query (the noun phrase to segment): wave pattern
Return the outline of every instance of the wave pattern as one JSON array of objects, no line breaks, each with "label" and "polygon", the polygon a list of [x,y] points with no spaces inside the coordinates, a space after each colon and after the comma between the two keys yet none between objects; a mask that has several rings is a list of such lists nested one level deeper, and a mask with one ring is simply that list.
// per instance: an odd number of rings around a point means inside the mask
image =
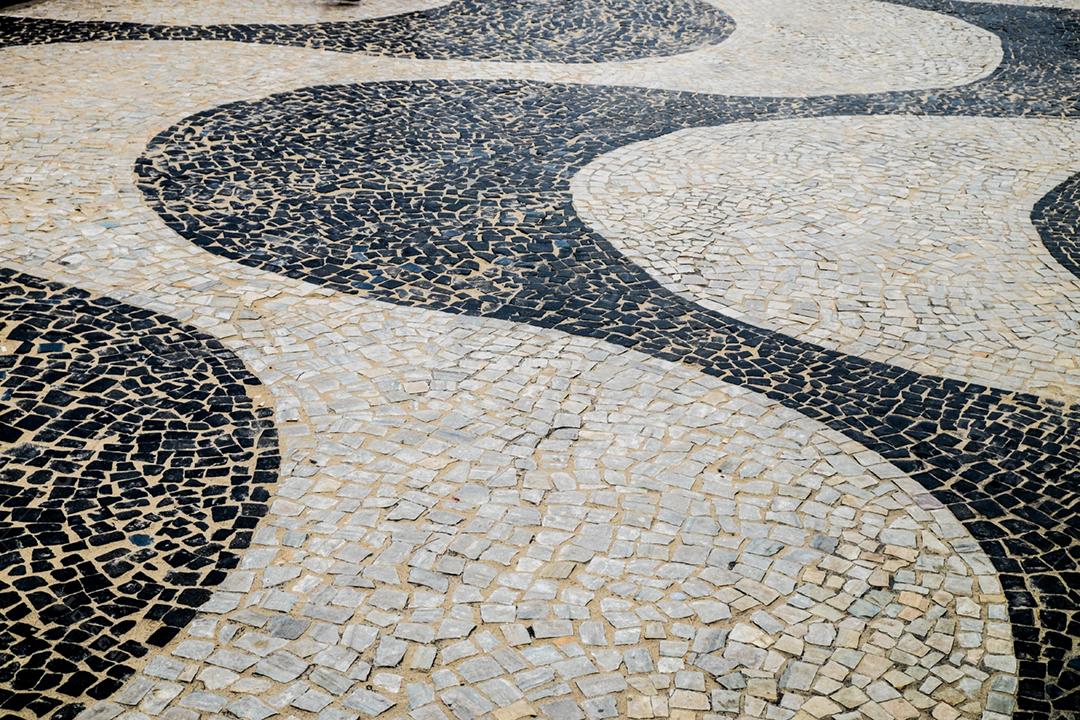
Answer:
[{"label": "wave pattern", "polygon": [[93,42],[113,40],[220,40],[297,46],[344,52],[364,53],[421,59],[474,59],[584,63],[669,55],[724,41],[735,25],[725,13],[700,0],[547,0],[523,3],[510,0],[458,0],[445,7],[368,20],[298,24],[241,24],[180,26],[101,21],[67,21],[0,15],[0,47],[65,42]]},{"label": "wave pattern", "polygon": [[[898,0],[898,4],[938,11],[991,30],[1002,38],[1003,64],[985,80],[943,90],[800,98],[728,97],[649,90],[511,81],[425,81],[313,87],[197,113],[154,138],[135,170],[143,196],[172,230],[211,253],[342,295],[552,329],[644,353],[748,389],[839,432],[916,480],[965,525],[993,562],[1007,597],[1020,678],[1018,718],[1065,717],[1077,707],[1077,526],[1080,409],[1046,398],[925,374],[823,348],[713,312],[667,290],[581,222],[574,210],[569,181],[585,164],[618,147],[686,128],[765,120],[863,114],[1070,118],[1080,115],[1075,89],[1080,71],[1080,17],[1067,11],[935,0]],[[102,482],[69,498],[65,483],[44,502],[96,516],[93,537],[121,544],[102,572],[139,572],[138,581],[183,607],[155,640],[168,641],[232,560],[224,541],[243,547],[266,498],[261,489],[277,465],[268,411],[257,409],[246,393],[255,383],[221,347],[165,318],[14,275],[10,318],[30,308],[38,332],[53,332],[54,318],[135,317],[108,325],[87,319],[17,353],[12,378],[31,395],[18,408],[82,401],[64,382],[109,393],[110,407],[132,395],[152,408],[136,415],[161,420],[207,454],[189,462],[183,448],[161,447],[158,424],[144,430],[128,417],[102,423],[110,434],[136,438],[137,460],[125,459],[123,443],[61,444],[90,464],[73,475],[90,480],[120,462],[116,483],[153,512],[113,520],[112,486]],[[733,28],[725,15],[702,4],[607,1],[558,5],[460,1],[444,8],[355,23],[178,27],[2,18],[0,45],[109,40],[235,40],[415,58],[590,62],[672,54],[722,40]],[[380,489],[357,518],[472,526],[491,496],[455,475],[446,506],[416,493],[403,502]],[[390,566],[417,551],[409,582],[442,593],[469,559],[509,564],[511,550],[476,550],[468,540],[449,554],[423,552],[413,529],[400,527],[385,552]],[[92,349],[122,337],[126,365],[117,388],[93,385],[96,357],[71,381],[66,358],[42,379],[35,354],[61,353],[73,337]],[[79,672],[18,641],[26,663],[44,663],[48,674],[14,676],[10,706],[50,712],[56,672]],[[407,627],[408,637],[349,636],[377,667],[396,666],[423,628]],[[607,494],[576,495],[568,484],[534,515],[556,529],[573,519],[575,505],[607,503]],[[666,508],[649,496],[640,508],[618,503],[586,520],[586,543],[600,543],[589,523],[598,518],[664,523]],[[573,588],[577,600],[604,585],[604,571],[621,563],[623,547],[596,545],[587,586]],[[145,480],[173,468],[165,484],[195,474],[211,496],[153,492]],[[282,652],[258,662],[256,671],[286,683],[299,676],[294,655]],[[478,657],[467,672],[499,694],[501,675],[519,660],[509,654],[498,668]],[[119,678],[143,648],[130,638],[124,649],[84,656],[87,663],[115,662]],[[349,708],[376,716],[389,708],[368,688],[344,699]],[[915,618],[902,598],[855,583],[859,596]],[[26,491],[11,521],[53,522],[38,510],[39,496]],[[446,693],[455,712],[481,712],[469,687]],[[551,532],[547,548],[577,561],[580,543]],[[565,624],[546,621],[520,640],[568,637]],[[1062,227],[1053,201],[1032,218],[1040,230]],[[36,601],[22,551],[15,547],[7,558]],[[252,697],[228,709],[238,716],[257,716],[264,706]],[[771,563],[774,548],[754,543],[750,567]],[[342,550],[343,565],[376,567],[362,551]],[[890,525],[888,538],[904,545],[915,528],[905,523]],[[544,578],[507,576],[500,597],[510,596],[516,583],[543,584]],[[767,661],[751,648],[731,662],[761,669]],[[13,487],[22,488],[31,457],[16,456]],[[169,544],[187,523],[200,531],[181,549]],[[239,593],[220,593],[201,608],[212,613],[218,600],[235,609]],[[52,534],[12,532],[15,543],[45,543]],[[617,599],[604,605],[617,628],[627,607]],[[526,494],[517,476],[483,479]],[[166,415],[156,415],[160,397],[186,399]],[[748,625],[738,630],[748,646],[768,642]],[[294,622],[276,624],[274,646],[297,630]],[[175,522],[157,534],[140,526],[162,516]],[[695,526],[721,525],[721,517],[703,508]],[[167,343],[143,337],[160,324],[171,328]],[[830,588],[865,579],[813,576]],[[383,613],[399,610],[400,596],[383,593]],[[169,552],[166,566],[132,545]],[[182,373],[167,365],[181,347],[198,359],[179,358]],[[133,602],[86,606],[123,614]],[[56,296],[52,314],[37,311],[38,298]],[[16,609],[13,622],[23,638],[35,634],[17,623],[30,612]],[[221,440],[214,430],[235,426],[247,429]],[[906,498],[874,506],[885,516]],[[26,427],[7,431],[20,448]],[[106,696],[117,683],[102,683],[91,692]],[[476,638],[484,651],[494,648],[485,632]],[[426,591],[416,591],[419,604],[435,603]],[[63,602],[83,603],[73,586]],[[613,709],[593,701],[597,718]],[[212,398],[209,409],[186,398]],[[743,598],[720,582],[734,604]],[[964,607],[974,624],[982,610]],[[198,348],[225,365],[221,372]],[[92,314],[86,302],[109,308]]]},{"label": "wave pattern", "polygon": [[394,303],[507,320],[593,337],[669,360],[689,363],[728,382],[754,389],[863,443],[917,479],[965,522],[1004,576],[1021,662],[1021,700],[1024,711],[1043,712],[1072,705],[1074,641],[1059,632],[1079,598],[1058,573],[1075,572],[1076,467],[1080,461],[1080,411],[1047,400],[914,372],[827,350],[708,311],[666,290],[582,224],[572,207],[568,181],[586,162],[613,148],[688,127],[752,120],[856,114],[905,114],[1073,117],[1079,110],[1065,87],[1075,82],[1078,64],[1067,43],[1043,41],[1077,34],[1078,19],[1061,12],[945,3],[944,10],[1001,33],[1006,56],[1000,69],[984,81],[935,93],[904,92],[802,99],[712,97],[686,93],[519,82],[421,82],[309,88],[255,102],[225,106],[193,116],[155,139],[136,169],[145,196],[174,230],[210,251],[271,272]]}]

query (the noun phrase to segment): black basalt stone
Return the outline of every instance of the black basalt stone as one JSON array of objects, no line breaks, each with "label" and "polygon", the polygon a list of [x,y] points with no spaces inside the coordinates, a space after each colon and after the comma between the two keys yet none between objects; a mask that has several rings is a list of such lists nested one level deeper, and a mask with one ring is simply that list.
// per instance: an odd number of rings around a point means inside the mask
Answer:
[{"label": "black basalt stone", "polygon": [[1080,173],[1077,173],[1053,189],[1036,204],[1031,215],[1032,222],[1038,231],[1043,244],[1058,263],[1078,278],[1080,278]]},{"label": "black basalt stone", "polygon": [[[250,375],[221,344],[167,317],[0,268],[0,317],[14,324],[21,344],[0,358],[0,415],[22,430],[16,442],[0,447],[0,680],[0,709],[56,718],[73,717],[82,706],[77,697],[106,698],[133,672],[131,661],[175,636],[209,595],[209,590],[189,587],[223,579],[218,569],[233,565],[236,557],[222,542],[233,535],[237,513],[263,504],[228,500],[229,494],[250,483],[257,465],[275,477],[278,462],[275,430],[267,414],[239,389],[250,385]],[[167,536],[199,550],[168,554],[171,571],[161,572]],[[202,458],[197,469],[186,460],[192,450]],[[132,637],[136,629],[149,633],[147,642]],[[31,549],[29,562],[17,551]],[[211,527],[219,540],[206,538]]]}]

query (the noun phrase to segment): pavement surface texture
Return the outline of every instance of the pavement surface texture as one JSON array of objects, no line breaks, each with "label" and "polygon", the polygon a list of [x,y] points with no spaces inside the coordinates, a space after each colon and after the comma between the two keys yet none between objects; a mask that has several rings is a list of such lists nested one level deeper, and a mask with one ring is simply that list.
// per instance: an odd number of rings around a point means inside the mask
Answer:
[{"label": "pavement surface texture", "polygon": [[395,0],[40,0],[0,6],[0,719],[97,720],[640,720],[1069,720],[1080,717],[1080,9],[1076,0]]}]

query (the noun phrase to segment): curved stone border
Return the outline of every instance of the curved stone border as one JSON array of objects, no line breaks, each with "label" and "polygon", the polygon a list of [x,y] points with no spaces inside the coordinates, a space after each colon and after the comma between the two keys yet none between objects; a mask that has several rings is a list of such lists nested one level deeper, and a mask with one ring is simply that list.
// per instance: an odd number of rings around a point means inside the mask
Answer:
[{"label": "curved stone border", "polygon": [[[846,92],[873,92],[904,88],[935,87],[965,84],[987,76],[1001,61],[1000,41],[995,35],[956,18],[894,4],[863,0],[724,0],[719,8],[734,18],[736,30],[722,42],[664,58],[619,62],[602,62],[584,66],[497,63],[469,60],[468,73],[502,78],[523,77],[541,74],[550,79],[560,71],[572,79],[607,84],[632,84],[735,95],[777,95],[804,96]],[[135,20],[138,16],[102,19],[92,5],[80,2],[67,13],[57,12],[56,20]],[[249,23],[261,17],[265,10],[245,4],[215,2],[212,6],[244,14]],[[448,61],[428,61],[424,68],[432,77],[458,70],[439,65]],[[340,81],[345,64],[338,58],[326,60],[341,71],[326,75]],[[385,65],[374,76],[384,80],[393,76],[394,68]],[[318,6],[313,0],[292,0],[311,12]],[[40,15],[47,17],[55,2],[40,6]],[[143,13],[144,3],[124,6]],[[73,39],[71,34],[60,28],[60,39]],[[377,7],[365,2],[356,7]]]},{"label": "curved stone border", "polygon": [[51,20],[136,23],[146,25],[198,25],[289,24],[358,21],[428,10],[449,4],[452,0],[380,0],[376,2],[340,3],[333,0],[232,0],[226,3],[215,0],[144,0],[134,3],[121,0],[32,0],[28,2],[9,3],[0,9],[0,15]]},{"label": "curved stone border", "polygon": [[277,445],[269,409],[255,404],[247,393],[260,383],[217,341],[164,316],[0,268],[0,429],[5,447],[0,453],[0,524],[3,528],[0,550],[0,709],[70,719],[82,708],[80,700],[106,698],[144,661],[150,649],[164,646],[184,628],[238,560],[237,551],[247,547],[258,519],[266,513],[267,487],[277,480]]},{"label": "curved stone border", "polygon": [[494,60],[587,63],[670,55],[723,41],[735,28],[728,15],[701,0],[575,0],[553,13],[545,4],[512,0],[456,0],[445,7],[370,20],[293,25],[254,24],[193,26],[170,26],[115,22],[66,21],[0,16],[0,47],[46,43],[115,40],[223,40],[300,46],[321,49],[423,59],[473,58]]},{"label": "curved stone border", "polygon": [[893,108],[893,113],[932,114],[950,114],[1011,117],[1029,115],[1043,117],[1076,116],[1076,107],[1073,89],[1079,80],[1073,45],[1061,39],[1074,37],[1080,24],[1080,13],[1041,7],[1025,7],[1008,4],[986,4],[961,0],[880,0],[886,2],[931,11],[959,19],[994,33],[1002,40],[1003,60],[994,73],[985,79],[932,96],[925,96]]},{"label": "curved stone border", "polygon": [[[1080,161],[1080,122],[1059,120],[950,117],[845,116],[692,128],[619,148],[590,163],[572,180],[574,207],[585,222],[665,287],[721,312],[828,348],[922,372],[1074,402],[1080,399],[1080,321],[1074,312],[1080,285],[1045,253],[1028,217],[1033,201]],[[1059,237],[1075,237],[1078,230],[1055,218]],[[1054,212],[1067,212],[1067,198],[1058,205]]]},{"label": "curved stone border", "polygon": [[1080,0],[958,0],[962,2],[1001,4],[1036,7],[1055,8],[1070,10],[1080,10]]},{"label": "curved stone border", "polygon": [[1045,247],[1062,266],[1076,277],[1080,279],[1080,172],[1054,188],[1035,205],[1031,214],[1031,221],[1036,228]]}]

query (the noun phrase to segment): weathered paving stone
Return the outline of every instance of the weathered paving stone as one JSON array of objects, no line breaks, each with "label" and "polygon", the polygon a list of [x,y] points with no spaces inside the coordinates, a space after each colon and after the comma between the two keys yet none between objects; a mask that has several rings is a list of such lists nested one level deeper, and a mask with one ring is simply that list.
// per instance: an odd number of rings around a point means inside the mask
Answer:
[{"label": "weathered paving stone", "polygon": [[345,698],[343,702],[345,706],[357,710],[367,717],[376,717],[392,707],[395,703],[382,695],[367,690],[361,689],[355,691]]}]

